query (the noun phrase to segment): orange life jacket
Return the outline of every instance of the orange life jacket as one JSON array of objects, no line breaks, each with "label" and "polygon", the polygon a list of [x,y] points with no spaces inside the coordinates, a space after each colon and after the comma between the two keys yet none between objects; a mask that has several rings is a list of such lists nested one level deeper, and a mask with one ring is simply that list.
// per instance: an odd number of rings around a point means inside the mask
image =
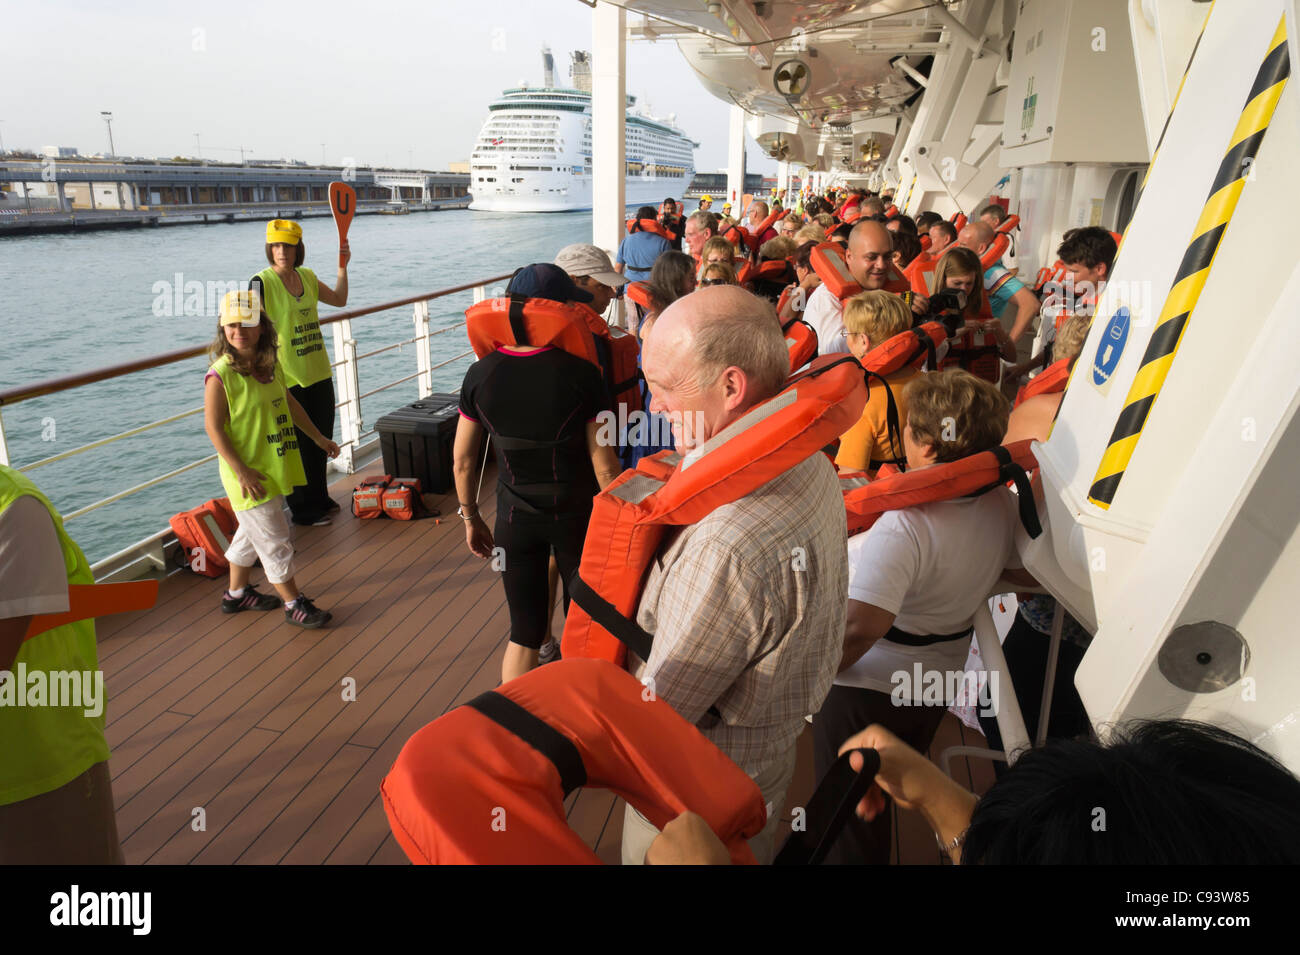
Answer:
[{"label": "orange life jacket", "polygon": [[761,238],[766,231],[777,221],[785,216],[788,210],[776,210],[771,212],[756,228],[752,233],[744,229],[744,242],[751,252],[757,252],[762,243]]},{"label": "orange life jacket", "polygon": [[[849,298],[863,290],[848,268],[843,249],[835,243],[825,242],[815,247],[810,254],[810,264],[822,281],[842,304]],[[891,266],[884,285],[884,290],[900,294],[910,290],[910,284]]]},{"label": "orange life jacket", "polygon": [[237,529],[238,521],[227,497],[210,500],[195,508],[172,516],[168,521],[180,544],[178,558],[183,556],[185,565],[198,574],[212,578],[223,577],[230,567],[224,556]]},{"label": "orange life jacket", "polygon": [[891,204],[885,211],[885,215],[888,219],[898,215],[899,211],[896,205]]},{"label": "orange life jacket", "polygon": [[677,234],[663,226],[655,219],[631,219],[626,222],[627,233],[631,234],[637,231],[651,232],[660,236],[671,242],[676,240]]},{"label": "orange life jacket", "polygon": [[982,268],[986,270],[997,264],[1010,245],[1010,236],[1004,233],[999,233],[993,240],[980,258]]},{"label": "orange life jacket", "polygon": [[1003,234],[1009,234],[1020,225],[1020,217],[1017,215],[1008,215],[999,225],[995,232]]},{"label": "orange life jacket", "polygon": [[484,300],[466,309],[467,333],[476,356],[482,358],[496,349],[515,345],[531,347],[554,346],[591,363],[601,370],[616,415],[620,413],[619,404],[625,405],[628,414],[641,407],[637,361],[639,346],[634,335],[610,326],[587,305],[512,295],[508,297]]},{"label": "orange life jacket", "polygon": [[1030,449],[1032,441],[1027,439],[1004,447],[1000,446],[953,462],[926,467],[918,470],[884,474],[883,468],[875,481],[868,481],[862,471],[840,475],[846,508],[849,536],[868,530],[884,512],[984,493],[1010,481],[1016,485],[1021,520],[1030,536],[1036,538],[1042,533],[1026,471],[1034,469],[1037,463]]},{"label": "orange life jacket", "polygon": [[967,224],[968,220],[965,214],[961,212],[957,212],[951,217],[950,221],[958,232]]},{"label": "orange life jacket", "polygon": [[768,260],[758,263],[747,262],[736,279],[741,286],[754,281],[767,281],[772,282],[788,280],[792,269],[788,261],[784,259],[778,260]]},{"label": "orange life jacket", "polygon": [[[928,362],[932,369],[936,364],[936,350],[947,338],[947,331],[940,322],[928,322],[895,335],[866,353],[860,361],[866,374],[869,399],[873,376],[878,380],[878,385],[886,389],[886,428],[891,447],[901,454],[903,449],[902,424],[899,419],[895,394],[886,378],[908,366],[920,368]],[[904,458],[885,459],[885,464],[903,464]],[[873,462],[873,469],[881,466]]]},{"label": "orange life jacket", "polygon": [[808,370],[790,379],[782,393],[756,406],[702,446],[687,454],[665,451],[639,461],[635,470],[626,471],[595,498],[578,574],[568,583],[571,601],[561,646],[563,658],[592,657],[623,663],[629,646],[643,659],[648,659],[650,636],[632,622],[646,577],[667,527],[694,524],[722,505],[735,502],[824,448],[860,419],[867,398],[862,368],[850,355],[830,355],[817,358]]},{"label": "orange life jacket", "polygon": [[1070,359],[1060,359],[1047,366],[1044,370],[1024,384],[1019,390],[1013,406],[1018,406],[1027,399],[1038,395],[1059,393],[1064,391],[1069,380],[1070,368]]},{"label": "orange life jacket", "polygon": [[927,253],[931,245],[931,238],[928,233],[920,236],[919,239],[922,253]]},{"label": "orange life jacket", "polygon": [[931,294],[930,286],[934,271],[937,266],[938,259],[922,252],[903,270],[903,274],[908,281],[912,291],[918,294],[927,295]]},{"label": "orange life jacket", "polygon": [[953,338],[948,352],[940,364],[940,369],[961,368],[982,379],[997,385],[1001,372],[1001,347],[997,342],[995,333],[964,325]]},{"label": "orange life jacket", "polygon": [[396,841],[414,864],[599,864],[598,858],[566,823],[565,797],[581,787],[606,788],[622,797],[659,829],[686,810],[701,815],[730,851],[733,863],[755,863],[746,840],[762,830],[767,816],[761,791],[749,776],[665,702],[654,697],[631,675],[606,661],[566,659],[533,670],[454,709],[420,729],[406,743],[380,787],[385,812]]},{"label": "orange life jacket", "polygon": [[800,368],[812,361],[818,354],[818,344],[816,332],[803,318],[795,317],[781,327],[790,353],[790,371],[792,375]]}]

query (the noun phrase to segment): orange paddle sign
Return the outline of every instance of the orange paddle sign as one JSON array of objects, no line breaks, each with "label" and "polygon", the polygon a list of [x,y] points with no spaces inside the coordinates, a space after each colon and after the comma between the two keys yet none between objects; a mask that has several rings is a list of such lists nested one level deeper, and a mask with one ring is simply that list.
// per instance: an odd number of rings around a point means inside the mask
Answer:
[{"label": "orange paddle sign", "polygon": [[[338,230],[340,250],[346,245],[348,231],[355,211],[356,201],[355,190],[349,185],[340,181],[330,183],[328,192],[330,205]],[[345,261],[340,251],[339,268],[344,267]]]},{"label": "orange paddle sign", "polygon": [[69,611],[33,616],[25,635],[24,641],[56,627],[84,619],[151,608],[156,602],[159,584],[154,580],[92,585],[69,585]]}]

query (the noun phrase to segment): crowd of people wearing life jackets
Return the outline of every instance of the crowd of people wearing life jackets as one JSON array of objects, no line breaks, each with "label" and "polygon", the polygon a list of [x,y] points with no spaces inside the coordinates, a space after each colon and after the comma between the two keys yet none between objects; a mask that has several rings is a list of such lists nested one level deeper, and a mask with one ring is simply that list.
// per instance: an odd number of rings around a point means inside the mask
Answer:
[{"label": "crowd of people wearing life jackets", "polygon": [[[899,674],[962,672],[971,644],[973,613],[999,584],[1037,588],[1016,557],[1015,530],[1037,522],[1027,481],[1010,492],[1007,477],[1034,465],[1027,438],[1045,441],[1117,249],[1113,235],[1095,227],[1065,234],[1056,266],[1029,284],[1000,262],[1018,221],[993,204],[971,220],[901,215],[887,197],[850,194],[807,199],[797,211],[755,200],[737,221],[702,208],[682,218],[673,202],[637,210],[613,262],[596,246],[575,244],[514,274],[504,299],[470,314],[470,337],[481,357],[465,376],[455,454],[456,482],[469,550],[485,559],[499,552],[512,629],[502,668],[503,690],[548,661],[592,656],[620,662],[743,770],[762,793],[767,823],[746,838],[755,860],[770,861],[781,841],[779,821],[795,765],[795,742],[811,719],[818,776],[850,749],[867,745],[883,755],[877,786],[831,849],[829,862],[888,863],[891,820],[883,794],[927,812],[953,858],[959,858],[967,829],[980,832],[980,859],[1008,858],[1019,836],[998,842],[969,795],[940,784],[924,756],[951,701],[900,684]],[[696,816],[653,822],[629,801],[623,825],[623,863],[735,858]],[[1005,647],[1011,678],[1033,736],[1054,602],[1027,593]],[[1072,679],[1089,636],[1068,614],[1049,732],[1106,760],[1111,752],[1086,741],[1090,728]],[[484,521],[474,487],[486,436],[495,448],[498,478],[495,527]],[[848,400],[835,390],[847,368],[867,399],[851,420],[837,420]],[[623,292],[628,329],[613,329],[592,312]],[[1133,737],[1214,747],[1194,726]],[[596,360],[563,339],[577,325],[592,331]],[[1044,757],[1030,764],[1067,777],[1075,763]],[[563,590],[566,618],[560,641],[552,624],[557,590]],[[1052,317],[1037,353],[1030,347],[1039,314]],[[643,411],[636,428],[605,429],[601,421],[628,419]],[[635,372],[627,355],[611,370],[611,355],[635,346]],[[918,785],[938,801],[931,818]],[[1002,806],[999,826],[1016,821]]]}]

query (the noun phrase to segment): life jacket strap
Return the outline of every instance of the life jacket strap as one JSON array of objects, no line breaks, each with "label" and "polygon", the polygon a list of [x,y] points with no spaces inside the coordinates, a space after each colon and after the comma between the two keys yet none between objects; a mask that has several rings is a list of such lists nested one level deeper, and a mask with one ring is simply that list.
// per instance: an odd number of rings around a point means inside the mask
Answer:
[{"label": "life jacket strap", "polygon": [[597,625],[603,628],[644,661],[649,661],[654,636],[618,611],[615,606],[601,596],[583,580],[576,572],[568,583],[569,597],[585,611]]},{"label": "life jacket strap", "polygon": [[524,318],[524,307],[527,297],[513,292],[509,297],[508,315],[516,345],[527,347],[531,346]]},{"label": "life jacket strap", "polygon": [[894,643],[912,647],[923,647],[963,639],[969,638],[972,632],[972,628],[967,628],[961,632],[946,634],[918,635],[906,632],[892,626],[883,637]]},{"label": "life jacket strap", "polygon": [[553,763],[559,775],[565,796],[586,785],[588,777],[580,752],[569,738],[510,699],[494,691],[487,691],[465,704],[512,733],[535,749]]},{"label": "life jacket strap", "polygon": [[1013,482],[1017,491],[1017,500],[1020,519],[1030,537],[1035,539],[1041,535],[1042,531],[1029,479],[1024,469],[1013,461],[1006,446],[998,445],[992,450],[999,463],[999,476],[1002,483],[1009,481]]}]

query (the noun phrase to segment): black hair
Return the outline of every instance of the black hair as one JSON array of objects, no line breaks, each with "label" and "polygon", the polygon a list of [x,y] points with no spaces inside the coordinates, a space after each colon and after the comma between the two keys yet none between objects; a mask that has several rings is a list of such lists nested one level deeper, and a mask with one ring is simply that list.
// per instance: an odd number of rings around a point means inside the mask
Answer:
[{"label": "black hair", "polygon": [[937,222],[944,221],[942,217],[938,213],[931,211],[924,211],[919,214],[915,223],[917,227],[918,233],[928,230],[930,226]]},{"label": "black hair", "polygon": [[1114,238],[1109,231],[1099,226],[1090,226],[1071,230],[1063,235],[1063,240],[1057,251],[1058,258],[1065,263],[1081,263],[1091,270],[1101,263],[1106,264],[1106,275],[1109,276],[1117,250],[1117,246]]},{"label": "black hair", "polygon": [[893,249],[900,254],[898,264],[899,269],[906,268],[922,251],[919,238],[917,235],[904,229],[900,229],[892,233]]},{"label": "black hair", "polygon": [[900,213],[886,220],[889,222],[898,222],[900,227],[900,231],[910,232],[914,236],[918,234],[918,230],[917,223],[909,216]]},{"label": "black hair", "polygon": [[953,224],[942,219],[937,222],[931,223],[929,229],[937,225],[941,227],[941,233],[946,236],[949,242],[957,241],[957,230]]},{"label": "black hair", "polygon": [[1000,204],[992,203],[982,208],[977,215],[980,219],[987,214],[992,214],[997,216],[997,220],[999,224],[1005,220],[1008,216],[1007,212]]},{"label": "black hair", "polygon": [[655,220],[657,216],[656,210],[650,206],[640,206],[637,211],[635,217],[636,220],[645,219]]},{"label": "black hair", "polygon": [[1300,782],[1278,761],[1250,743],[1218,727],[1186,720],[1140,721],[1120,731],[1106,744],[1062,739],[1025,753],[991,788],[975,807],[962,852],[962,864],[1078,864],[1159,865],[1300,864]]},{"label": "black hair", "polygon": [[854,224],[848,223],[843,223],[835,228],[830,237],[830,241],[841,239],[847,244],[850,235],[854,227]]}]

